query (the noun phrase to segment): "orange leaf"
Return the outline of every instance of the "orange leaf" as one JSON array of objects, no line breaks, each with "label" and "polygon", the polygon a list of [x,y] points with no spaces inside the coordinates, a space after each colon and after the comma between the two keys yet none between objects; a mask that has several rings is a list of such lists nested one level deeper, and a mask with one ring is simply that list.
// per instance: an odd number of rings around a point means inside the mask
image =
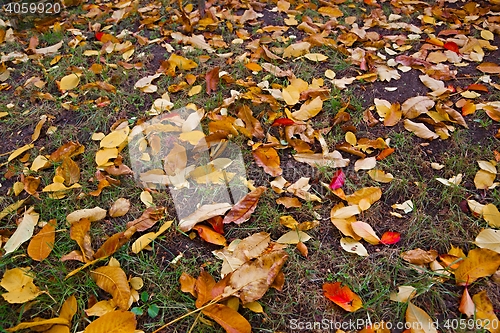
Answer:
[{"label": "orange leaf", "polygon": [[255,63],[249,63],[245,64],[245,67],[250,70],[253,71],[258,72],[262,70],[262,68],[259,64]]},{"label": "orange leaf", "polygon": [[219,67],[216,67],[206,73],[205,77],[206,81],[206,90],[207,94],[211,94],[212,91],[216,91],[219,83]]},{"label": "orange leaf", "polygon": [[280,166],[280,159],[275,149],[271,147],[266,148],[260,147],[253,151],[253,156],[257,164],[258,165],[263,168],[266,173],[274,177],[276,177],[282,174],[282,170]]},{"label": "orange leaf", "polygon": [[214,278],[207,272],[202,268],[200,274],[197,279],[195,286],[195,290],[197,294],[197,299],[195,304],[197,308],[201,307],[213,298],[211,292],[215,285],[216,284]]},{"label": "orange leaf", "polygon": [[28,254],[33,260],[40,261],[48,257],[52,250],[53,246],[55,242],[55,232],[56,220],[52,218],[40,231],[40,232],[33,237],[30,242],[27,249]]},{"label": "orange leaf", "polygon": [[197,231],[200,238],[201,238],[207,242],[218,245],[222,245],[225,246],[226,244],[226,240],[224,236],[219,233],[218,233],[208,226],[198,224],[192,228]]},{"label": "orange leaf", "polygon": [[227,306],[220,304],[215,304],[215,305],[208,307],[202,311],[205,315],[216,321],[218,323],[225,329],[227,333],[251,333],[251,326],[249,322],[240,314],[236,311],[232,309]]},{"label": "orange leaf", "polygon": [[380,242],[383,244],[387,245],[394,244],[400,241],[401,238],[400,233],[391,231],[386,231],[382,236]]},{"label": "orange leaf", "polygon": [[362,307],[362,301],[358,295],[351,291],[348,286],[341,286],[341,282],[336,282],[334,283],[325,283],[323,286],[324,295],[333,302],[341,307],[345,310],[349,312],[353,312],[357,310]]},{"label": "orange leaf", "polygon": [[488,88],[485,85],[481,84],[471,84],[465,89],[469,90],[478,91],[488,92]]},{"label": "orange leaf", "polygon": [[476,110],[476,105],[473,103],[469,101],[466,101],[464,105],[462,107],[462,115],[465,116],[471,114],[473,114]]},{"label": "orange leaf", "polygon": [[183,272],[179,278],[179,282],[181,286],[180,290],[184,292],[188,292],[192,295],[196,297],[196,293],[195,289],[196,279],[195,279],[190,275],[184,272]]},{"label": "orange leaf", "polygon": [[459,307],[459,311],[464,314],[468,317],[471,317],[475,312],[475,306],[473,301],[468,291],[468,287],[465,287],[461,300]]},{"label": "orange leaf", "polygon": [[134,220],[127,223],[126,228],[130,228],[135,225],[137,231],[143,231],[148,229],[158,222],[158,220],[164,217],[165,209],[162,207],[148,207],[143,213],[140,217]]},{"label": "orange leaf", "polygon": [[233,222],[237,224],[240,224],[248,220],[253,212],[256,208],[260,197],[267,188],[263,186],[260,186],[248,194],[232,207],[232,209],[228,212],[223,221],[224,224]]},{"label": "orange leaf", "polygon": [[393,153],[396,150],[393,148],[386,148],[383,150],[377,155],[376,160],[379,161],[384,159]]},{"label": "orange leaf", "polygon": [[475,319],[486,329],[492,333],[499,333],[500,329],[499,320],[495,313],[492,303],[487,294],[486,290],[482,290],[482,291],[474,295],[472,299],[476,307]]},{"label": "orange leaf", "polygon": [[94,254],[94,259],[97,259],[110,256],[114,253],[127,242],[136,231],[135,226],[122,232],[117,233],[108,238],[102,245]]},{"label": "orange leaf", "polygon": [[214,216],[207,220],[207,221],[212,227],[216,232],[223,235],[224,233],[223,226],[224,228],[223,222],[223,218],[220,216]]}]

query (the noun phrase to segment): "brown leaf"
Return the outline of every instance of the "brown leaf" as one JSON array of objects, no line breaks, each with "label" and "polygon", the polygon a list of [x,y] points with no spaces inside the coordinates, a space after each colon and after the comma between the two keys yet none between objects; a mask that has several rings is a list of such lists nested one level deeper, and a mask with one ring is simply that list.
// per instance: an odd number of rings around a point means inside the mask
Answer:
[{"label": "brown leaf", "polygon": [[40,231],[40,232],[33,237],[30,242],[27,249],[28,254],[33,260],[40,261],[48,257],[52,250],[55,242],[55,234],[56,220],[52,218]]},{"label": "brown leaf", "polygon": [[120,309],[125,310],[129,309],[130,287],[125,273],[120,267],[112,266],[103,266],[91,271],[91,276],[92,278],[100,288],[112,295],[115,302]]},{"label": "brown leaf", "polygon": [[438,254],[437,250],[433,250],[425,251],[419,248],[413,250],[411,250],[401,253],[401,258],[408,262],[409,262],[416,265],[420,265],[427,264],[433,261],[437,258]]},{"label": "brown leaf", "polygon": [[490,62],[484,62],[482,63],[476,67],[479,70],[484,73],[495,74],[500,74],[500,65]]},{"label": "brown leaf", "polygon": [[109,215],[112,217],[120,217],[126,215],[130,208],[130,200],[123,198],[118,198],[112,205],[109,210]]},{"label": "brown leaf", "polygon": [[136,328],[137,323],[135,316],[132,312],[126,311],[117,310],[105,314],[97,319],[91,323],[85,328],[84,333],[134,333]]},{"label": "brown leaf", "polygon": [[203,314],[204,314],[214,320],[218,323],[229,333],[251,333],[251,326],[249,322],[240,314],[236,311],[232,309],[227,306],[220,304],[215,304],[202,310]]},{"label": "brown leaf", "polygon": [[41,181],[40,177],[29,176],[25,176],[22,182],[23,182],[24,186],[24,190],[28,193],[32,195],[37,195],[37,193],[36,192]]},{"label": "brown leaf", "polygon": [[219,82],[219,67],[216,67],[206,73],[205,77],[206,81],[206,93],[210,95],[212,91],[216,92]]},{"label": "brown leaf", "polygon": [[256,208],[260,197],[266,189],[263,185],[254,190],[249,193],[233,206],[231,210],[228,212],[223,221],[224,224],[233,222],[237,224],[240,224],[248,220],[253,212]]},{"label": "brown leaf", "polygon": [[230,279],[230,285],[224,293],[233,293],[238,291],[239,297],[243,304],[255,301],[261,298],[268,289],[280,271],[282,267],[288,258],[288,254],[283,249],[278,249],[264,254],[253,261],[247,262],[234,271]]},{"label": "brown leaf", "polygon": [[143,213],[140,217],[134,220],[127,223],[126,227],[130,229],[133,225],[136,229],[136,231],[143,231],[148,229],[157,223],[161,219],[165,216],[165,208],[161,207],[148,207]]},{"label": "brown leaf", "polygon": [[246,130],[250,135],[244,134],[250,138],[253,136],[259,139],[263,139],[265,136],[260,122],[253,116],[252,111],[247,105],[243,105],[238,112],[238,117],[244,122],[246,126]]},{"label": "brown leaf", "polygon": [[266,148],[260,147],[252,152],[255,161],[258,165],[263,168],[266,173],[272,176],[276,177],[282,174],[282,170],[280,166],[280,159],[275,149],[271,147]]},{"label": "brown leaf", "polygon": [[203,205],[194,212],[188,216],[183,218],[179,222],[179,229],[185,232],[190,230],[199,222],[204,221],[213,217],[216,216],[222,215],[228,210],[232,207],[229,203],[216,203],[218,204]]}]

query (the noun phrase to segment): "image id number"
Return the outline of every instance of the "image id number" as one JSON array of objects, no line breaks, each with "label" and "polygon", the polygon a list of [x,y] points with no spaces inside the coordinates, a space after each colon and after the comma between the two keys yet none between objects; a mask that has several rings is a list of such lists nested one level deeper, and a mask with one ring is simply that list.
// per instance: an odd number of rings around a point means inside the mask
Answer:
[{"label": "image id number", "polygon": [[3,5],[3,11],[7,14],[13,14],[17,15],[28,14],[56,14],[60,13],[62,9],[60,3],[56,2],[42,2],[38,3],[18,2],[11,2]]}]

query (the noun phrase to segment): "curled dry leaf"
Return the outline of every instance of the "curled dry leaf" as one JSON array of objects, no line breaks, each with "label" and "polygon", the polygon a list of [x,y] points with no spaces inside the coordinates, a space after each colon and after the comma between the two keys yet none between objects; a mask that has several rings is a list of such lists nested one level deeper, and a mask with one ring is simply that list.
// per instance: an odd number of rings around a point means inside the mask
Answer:
[{"label": "curled dry leaf", "polygon": [[103,209],[97,206],[91,209],[83,209],[75,211],[67,215],[66,219],[68,223],[70,225],[75,222],[81,220],[79,219],[85,218],[89,219],[89,221],[93,222],[101,220],[105,218],[106,216],[106,210]]},{"label": "curled dry leaf", "polygon": [[407,251],[406,251],[402,253],[400,255],[402,259],[410,263],[417,265],[422,265],[427,264],[433,261],[437,258],[438,254],[438,252],[437,251],[432,249],[428,251],[425,251],[419,248],[416,249]]},{"label": "curled dry leaf", "polygon": [[280,166],[280,159],[275,149],[271,147],[266,148],[260,147],[254,150],[252,154],[257,164],[258,165],[263,168],[266,173],[274,177],[276,177],[282,174],[282,170]]},{"label": "curled dry leaf", "polygon": [[190,230],[198,223],[206,220],[210,218],[215,216],[222,215],[233,206],[228,203],[219,203],[217,204],[203,205],[194,212],[188,216],[183,218],[179,222],[179,229],[185,232]]},{"label": "curled dry leaf", "polygon": [[246,195],[237,203],[236,203],[226,215],[223,221],[224,224],[232,222],[236,224],[240,224],[248,220],[253,212],[256,208],[260,197],[267,188],[263,186],[260,186]]},{"label": "curled dry leaf", "polygon": [[6,255],[18,249],[22,244],[30,239],[33,235],[34,229],[38,222],[39,214],[34,211],[32,207],[23,214],[23,217],[16,230],[9,239],[4,246],[5,254]]},{"label": "curled dry leaf", "polygon": [[140,217],[134,220],[127,223],[127,228],[135,227],[137,232],[143,231],[148,229],[157,223],[161,219],[165,216],[165,207],[151,207],[146,209]]},{"label": "curled dry leaf", "polygon": [[159,236],[162,234],[172,225],[173,221],[170,221],[166,222],[161,226],[157,232],[150,232],[139,237],[132,245],[132,252],[136,254],[138,253],[145,248],[154,240]]}]

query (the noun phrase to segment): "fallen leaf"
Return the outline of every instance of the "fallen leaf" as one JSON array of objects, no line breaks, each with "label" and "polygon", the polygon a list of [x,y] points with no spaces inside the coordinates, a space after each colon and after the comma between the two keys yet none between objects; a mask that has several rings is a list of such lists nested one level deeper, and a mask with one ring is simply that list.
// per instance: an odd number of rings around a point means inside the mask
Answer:
[{"label": "fallen leaf", "polygon": [[468,287],[465,287],[464,290],[460,303],[458,310],[469,318],[475,314],[476,307],[468,291]]},{"label": "fallen leaf", "polygon": [[360,256],[364,256],[362,257],[368,256],[368,253],[365,247],[359,242],[352,238],[348,237],[344,237],[340,239],[340,244],[343,249],[348,252],[357,254]]},{"label": "fallen leaf", "polygon": [[216,92],[219,82],[219,67],[216,67],[211,70],[207,72],[205,76],[206,82],[206,91],[210,96],[211,92]]},{"label": "fallen leaf", "polygon": [[276,241],[277,243],[288,244],[297,244],[301,242],[303,243],[309,240],[311,238],[308,234],[304,233],[306,232],[293,230],[288,232],[283,235]]},{"label": "fallen leaf", "polygon": [[479,322],[480,326],[486,329],[492,333],[500,333],[500,323],[498,318],[495,313],[492,303],[487,294],[487,290],[483,290],[473,296],[472,299],[475,306],[475,319]]},{"label": "fallen leaf", "polygon": [[134,220],[127,223],[126,227],[128,228],[135,227],[138,232],[143,231],[149,229],[165,216],[165,208],[161,207],[150,207],[145,210],[140,217]]},{"label": "fallen leaf", "polygon": [[203,205],[190,215],[181,219],[178,225],[180,230],[185,232],[191,230],[197,223],[208,219],[215,216],[222,215],[233,206],[228,203],[219,203],[215,204]]},{"label": "fallen leaf", "polygon": [[75,74],[70,74],[65,76],[60,80],[60,81],[58,85],[60,90],[62,91],[66,91],[71,90],[77,87],[80,81],[80,79],[79,75]]},{"label": "fallen leaf", "polygon": [[150,192],[145,190],[141,192],[140,199],[141,201],[147,208],[154,207],[153,198]]},{"label": "fallen leaf", "polygon": [[355,162],[354,169],[356,172],[360,170],[368,170],[373,169],[376,165],[376,157],[366,157],[368,158],[360,159],[359,159]]},{"label": "fallen leaf", "polygon": [[415,123],[408,119],[404,120],[404,128],[421,138],[431,140],[439,138],[439,135],[433,132],[427,128],[424,124],[420,123]]},{"label": "fallen leaf", "polygon": [[498,228],[500,227],[500,213],[496,206],[494,204],[490,203],[483,206],[482,213],[483,218],[491,227]]},{"label": "fallen leaf", "polygon": [[343,169],[338,169],[333,176],[330,185],[329,183],[329,187],[331,190],[335,190],[342,187],[344,185],[345,179],[345,175],[342,170]]},{"label": "fallen leaf", "polygon": [[408,262],[416,265],[420,265],[427,264],[433,261],[437,258],[438,254],[437,250],[433,250],[425,251],[419,248],[416,249],[407,251],[406,251],[402,253],[400,255],[402,259]]},{"label": "fallen leaf", "polygon": [[412,327],[411,332],[418,333],[438,333],[434,324],[434,322],[430,316],[426,312],[420,308],[414,305],[413,303],[409,302],[408,305],[405,318],[406,318],[406,324],[408,327]]},{"label": "fallen leaf", "polygon": [[120,310],[116,310],[105,314],[89,324],[85,329],[83,333],[134,333],[136,329],[137,322],[135,316],[132,312]]},{"label": "fallen leaf", "polygon": [[382,170],[377,169],[373,169],[369,171],[368,170],[368,175],[375,181],[383,183],[387,183],[391,182],[394,178],[394,176],[392,174],[388,173],[386,173]]},{"label": "fallen leaf", "polygon": [[32,269],[29,267],[21,268],[18,267],[6,270],[0,283],[1,286],[9,292],[3,293],[2,296],[6,302],[13,304],[22,304],[34,299],[38,296],[43,293],[33,282],[32,274],[28,272]]},{"label": "fallen leaf", "polygon": [[500,65],[495,63],[489,62],[483,62],[475,68],[484,73],[493,74],[500,74]]},{"label": "fallen leaf", "polygon": [[141,236],[133,243],[131,248],[132,252],[136,254],[138,253],[145,248],[154,240],[159,236],[162,234],[172,225],[173,221],[170,221],[166,222],[161,226],[157,232],[150,232],[145,234]]},{"label": "fallen leaf", "polygon": [[398,288],[398,292],[391,292],[390,295],[390,300],[398,302],[402,302],[405,303],[415,297],[417,293],[417,289],[412,286],[401,286],[399,287]]},{"label": "fallen leaf", "polygon": [[240,314],[236,311],[222,304],[214,304],[202,310],[203,314],[214,320],[226,330],[226,332],[243,333],[248,333],[252,332],[250,323]]},{"label": "fallen leaf", "polygon": [[4,247],[5,252],[4,255],[6,255],[18,249],[22,244],[28,240],[33,236],[34,228],[37,225],[39,217],[39,214],[37,213],[31,208],[23,214],[23,218],[17,227],[16,231],[12,235],[6,243]]},{"label": "fallen leaf", "polygon": [[32,238],[28,246],[27,251],[28,255],[35,261],[41,261],[48,257],[52,250],[55,242],[55,234],[56,220],[52,219]]},{"label": "fallen leaf", "polygon": [[[114,300],[118,307],[122,310],[126,310],[129,308],[130,288],[127,277],[125,273],[120,267],[110,266],[103,266],[91,271],[91,276],[92,278],[100,288],[112,295]],[[112,320],[116,322],[116,319]]]},{"label": "fallen leaf", "polygon": [[489,276],[496,272],[496,271],[500,265],[500,253],[498,253],[486,248],[480,248],[476,249],[470,250],[466,258],[465,258],[454,272],[457,285],[465,285],[470,284],[482,277]]},{"label": "fallen leaf", "polygon": [[394,244],[400,241],[401,237],[400,233],[391,231],[386,231],[382,236],[380,240],[381,243],[387,245]]},{"label": "fallen leaf", "polygon": [[500,230],[490,229],[483,229],[476,237],[474,244],[481,248],[485,248],[489,249],[498,253],[500,253]]},{"label": "fallen leaf", "polygon": [[106,210],[103,209],[97,206],[91,209],[85,209],[77,210],[67,215],[66,219],[69,225],[83,218],[87,218],[88,219],[92,222],[98,221],[104,219],[106,216]]},{"label": "fallen leaf", "polygon": [[376,234],[372,227],[367,223],[361,221],[357,221],[350,224],[354,232],[369,243],[373,245],[376,245],[380,243],[380,239]]},{"label": "fallen leaf", "polygon": [[232,207],[230,211],[226,215],[223,221],[224,224],[231,223],[240,224],[250,219],[250,216],[256,208],[260,197],[267,188],[263,186],[260,186],[246,195]]},{"label": "fallen leaf", "polygon": [[252,152],[252,154],[257,164],[258,165],[263,168],[266,173],[274,177],[276,177],[282,174],[282,170],[280,166],[280,159],[275,149],[271,147],[266,148],[260,147]]},{"label": "fallen leaf", "polygon": [[130,200],[123,198],[118,198],[112,205],[109,210],[109,216],[114,217],[119,217],[123,216],[127,214],[130,208]]},{"label": "fallen leaf", "polygon": [[342,282],[336,282],[334,283],[325,283],[322,288],[325,296],[336,304],[343,308],[345,310],[349,312],[354,312],[359,309],[363,306],[361,298],[356,294],[350,290],[349,286],[342,286]]}]

